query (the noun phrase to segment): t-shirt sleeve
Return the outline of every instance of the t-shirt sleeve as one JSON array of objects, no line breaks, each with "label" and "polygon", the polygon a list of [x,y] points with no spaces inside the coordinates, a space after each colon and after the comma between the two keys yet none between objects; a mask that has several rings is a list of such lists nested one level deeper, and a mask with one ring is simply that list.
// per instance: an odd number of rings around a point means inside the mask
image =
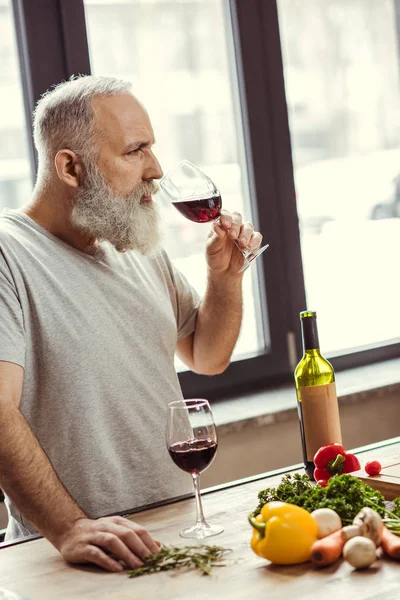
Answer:
[{"label": "t-shirt sleeve", "polygon": [[22,310],[18,295],[12,275],[2,252],[0,248],[0,361],[12,362],[24,367],[25,363],[26,340]]}]

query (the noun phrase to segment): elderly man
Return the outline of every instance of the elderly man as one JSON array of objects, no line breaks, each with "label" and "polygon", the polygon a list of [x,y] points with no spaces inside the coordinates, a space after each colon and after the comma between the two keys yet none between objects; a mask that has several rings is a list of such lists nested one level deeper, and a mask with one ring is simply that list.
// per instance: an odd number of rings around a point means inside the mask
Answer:
[{"label": "elderly man", "polygon": [[240,328],[242,312],[241,274],[237,273],[243,259],[232,240],[257,248],[262,236],[238,214],[224,211],[219,223],[213,224],[205,247],[209,281],[202,301],[160,247],[159,215],[153,199],[162,170],[153,152],[154,134],[146,110],[130,91],[130,84],[110,78],[87,76],[62,83],[41,98],[34,115],[34,137],[39,159],[38,177],[31,200],[18,210],[4,209],[0,216],[0,486],[4,490],[9,517],[6,539],[17,538],[39,530],[70,563],[92,562],[114,572],[123,569],[121,562],[135,568],[160,546],[147,531],[124,518],[101,516],[189,492],[191,481],[170,462],[165,448],[164,431],[167,402],[183,398],[173,363],[175,352],[194,372],[211,375],[221,373],[228,365]]}]

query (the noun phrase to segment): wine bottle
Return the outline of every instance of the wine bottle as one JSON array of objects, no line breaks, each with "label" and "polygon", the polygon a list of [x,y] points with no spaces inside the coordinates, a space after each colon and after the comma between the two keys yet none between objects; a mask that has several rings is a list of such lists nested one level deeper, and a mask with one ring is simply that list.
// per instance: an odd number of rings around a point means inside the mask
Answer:
[{"label": "wine bottle", "polygon": [[313,458],[316,452],[321,446],[331,443],[342,443],[341,431],[334,370],[331,364],[321,355],[319,343],[316,311],[302,311],[300,315],[303,345],[303,356],[296,368],[294,374],[297,396],[297,402],[305,472],[312,480],[314,468]]}]

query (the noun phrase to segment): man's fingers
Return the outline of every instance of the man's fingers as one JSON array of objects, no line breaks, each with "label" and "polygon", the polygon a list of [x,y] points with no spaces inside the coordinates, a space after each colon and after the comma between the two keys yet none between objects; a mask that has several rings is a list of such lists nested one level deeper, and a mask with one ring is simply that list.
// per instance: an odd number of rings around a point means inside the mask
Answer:
[{"label": "man's fingers", "polygon": [[101,548],[106,548],[112,555],[120,560],[123,560],[130,568],[137,568],[143,565],[143,562],[136,556],[131,551],[127,544],[113,533],[109,532],[99,532],[91,537],[91,541],[92,545],[95,545]]},{"label": "man's fingers", "polygon": [[259,232],[254,232],[249,241],[248,246],[250,248],[255,249],[259,247],[261,245],[263,237],[261,233]]},{"label": "man's fingers", "polygon": [[85,562],[93,563],[109,571],[114,572],[120,572],[124,569],[120,562],[116,561],[112,557],[108,555],[98,547],[93,545],[88,545],[85,550],[85,557],[84,555]]},{"label": "man's fingers", "polygon": [[231,239],[236,239],[240,233],[242,222],[242,217],[240,213],[236,212],[229,213],[228,211],[222,209],[219,219],[214,223],[217,225],[224,231],[226,231]]},{"label": "man's fingers", "polygon": [[248,222],[244,222],[242,225],[239,235],[238,240],[239,244],[244,247],[248,246],[252,237],[254,233],[254,226],[252,223]]},{"label": "man's fingers", "polygon": [[125,520],[126,521],[110,522],[104,524],[104,531],[109,531],[115,535],[138,557],[143,560],[148,556],[157,552],[159,549],[155,542],[147,531],[139,525]]},{"label": "man's fingers", "polygon": [[232,220],[231,227],[229,228],[228,233],[230,238],[232,239],[236,239],[238,238],[241,231],[242,225],[242,218],[241,214],[237,212],[233,212],[232,214],[231,212]]},{"label": "man's fingers", "polygon": [[146,529],[134,522],[122,517],[118,517],[115,521],[117,524],[127,528],[128,530],[133,532],[139,539],[139,543],[142,543],[144,550],[145,554],[139,556],[144,559],[149,553],[153,554],[159,551],[160,544],[155,541]]},{"label": "man's fingers", "polygon": [[217,273],[221,273],[228,272],[238,274],[243,263],[243,257],[249,250],[251,254],[260,247],[262,240],[262,235],[258,232],[254,231],[254,225],[250,222],[243,222],[242,215],[238,212],[231,212],[225,210],[221,210],[219,218],[213,222],[209,232],[206,248],[207,263],[212,272]]},{"label": "man's fingers", "polygon": [[159,551],[160,546],[143,527],[122,517],[115,517],[106,517],[94,520],[82,519],[75,524],[63,540],[59,549],[65,560],[71,563],[78,563],[91,562],[108,570],[116,572],[122,570],[121,564],[117,561],[121,561],[133,569],[142,566],[146,557]]},{"label": "man's fingers", "polygon": [[[126,527],[115,525],[116,528],[115,533],[137,557],[143,560],[148,556],[158,551],[158,549],[155,543],[151,543],[151,538],[149,534],[143,539],[144,534],[139,530],[136,531]],[[145,541],[150,541],[148,546]]]},{"label": "man's fingers", "polygon": [[231,239],[237,239],[240,233],[242,224],[242,218],[240,214],[236,212],[230,213],[226,211],[221,213],[219,219],[213,222],[211,233],[211,236],[214,232],[220,240],[224,240],[227,236]]},{"label": "man's fingers", "polygon": [[144,528],[136,531],[137,535],[140,536],[142,541],[152,554],[156,553],[159,551],[161,544],[157,543]]},{"label": "man's fingers", "polygon": [[211,237],[215,234],[216,234],[218,238],[223,239],[226,237],[227,233],[228,232],[224,229],[219,221],[215,221],[213,224],[211,230],[210,228],[209,236],[211,236]]},{"label": "man's fingers", "polygon": [[219,218],[215,223],[219,223],[220,227],[224,230],[228,230],[231,228],[232,222],[232,215],[227,211],[223,209],[222,209],[220,213],[220,217]]},{"label": "man's fingers", "polygon": [[83,547],[67,560],[73,564],[92,563],[108,571],[115,572],[119,572],[123,570],[121,563],[115,560],[98,547],[94,545],[88,544],[81,546]]}]

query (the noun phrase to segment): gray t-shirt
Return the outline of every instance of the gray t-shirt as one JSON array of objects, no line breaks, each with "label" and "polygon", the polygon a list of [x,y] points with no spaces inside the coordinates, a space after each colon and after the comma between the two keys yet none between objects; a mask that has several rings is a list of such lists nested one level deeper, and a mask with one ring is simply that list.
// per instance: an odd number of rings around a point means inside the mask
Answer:
[{"label": "gray t-shirt", "polygon": [[[49,458],[61,481],[82,509],[92,518],[188,493],[192,489],[191,478],[175,466],[168,455],[165,442],[166,407],[168,402],[183,398],[174,365],[176,342],[194,331],[199,297],[183,276],[173,267],[164,251],[154,258],[145,257],[134,251],[119,254],[111,244],[103,242],[104,256],[93,257],[64,243],[26,215],[10,209],[4,209],[0,216],[0,360],[16,363],[25,369],[20,409]],[[6,496],[10,520],[5,539],[13,539],[35,531]]]}]

